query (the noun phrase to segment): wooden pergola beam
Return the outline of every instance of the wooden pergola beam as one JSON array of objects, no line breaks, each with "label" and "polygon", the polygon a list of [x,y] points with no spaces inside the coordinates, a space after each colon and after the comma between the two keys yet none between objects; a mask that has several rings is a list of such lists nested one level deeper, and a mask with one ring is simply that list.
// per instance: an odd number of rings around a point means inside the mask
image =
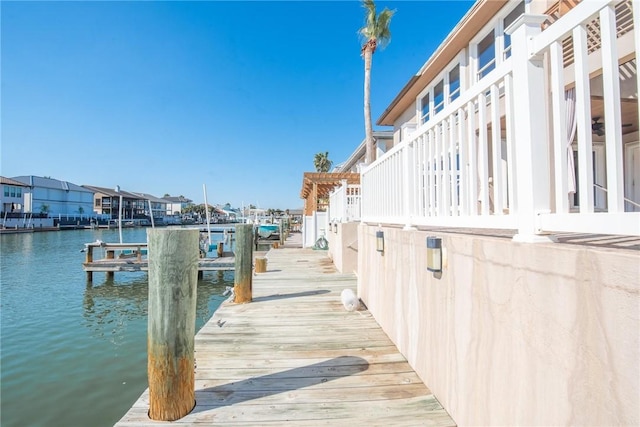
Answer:
[{"label": "wooden pergola beam", "polygon": [[340,172],[336,173],[322,172],[304,172],[302,187],[300,197],[305,200],[304,215],[312,215],[313,212],[318,210],[319,206],[318,200],[328,198],[332,190],[341,185],[345,181],[349,184],[360,184],[360,174],[352,172]]}]

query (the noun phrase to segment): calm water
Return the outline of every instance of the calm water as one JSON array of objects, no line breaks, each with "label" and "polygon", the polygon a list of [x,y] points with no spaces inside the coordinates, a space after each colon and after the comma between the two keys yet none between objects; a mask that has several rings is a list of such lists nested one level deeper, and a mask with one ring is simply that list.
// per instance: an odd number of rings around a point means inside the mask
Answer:
[{"label": "calm water", "polygon": [[[100,239],[106,242],[118,242],[118,230],[77,230],[9,235],[1,235],[0,316],[0,349],[1,353],[0,380],[1,401],[0,424],[4,427],[21,426],[111,426],[121,418],[147,386],[146,369],[147,273],[116,273],[114,279],[107,281],[104,273],[94,273],[93,285],[88,287],[82,265],[86,254],[80,252],[86,243]],[[233,272],[207,272],[198,284],[196,331],[205,323],[226,297],[221,296],[227,286],[233,285]],[[123,241],[128,242],[146,241],[146,229],[123,229]],[[94,254],[95,259],[102,256],[98,248]],[[222,235],[218,233],[211,237],[221,239]]]}]

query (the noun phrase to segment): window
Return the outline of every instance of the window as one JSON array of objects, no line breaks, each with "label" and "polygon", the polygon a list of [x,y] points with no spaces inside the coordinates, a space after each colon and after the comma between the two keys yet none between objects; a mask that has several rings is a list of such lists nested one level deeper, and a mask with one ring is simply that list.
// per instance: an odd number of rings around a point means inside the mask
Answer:
[{"label": "window", "polygon": [[434,86],[434,114],[440,111],[444,108],[444,81],[442,80]]},{"label": "window", "polygon": [[[524,6],[524,2],[520,2],[518,6],[511,11],[503,21],[503,29],[504,29],[511,25],[519,16],[523,14],[525,10]],[[511,56],[511,42],[510,35],[504,33],[503,36],[504,43],[503,54],[503,58],[506,59]]]},{"label": "window", "polygon": [[21,198],[22,196],[22,190],[19,186],[16,190],[16,197]]},{"label": "window", "polygon": [[4,197],[9,197],[10,191],[9,192],[9,187],[5,185],[4,188]]},{"label": "window", "polygon": [[453,101],[461,95],[461,73],[460,58],[458,58],[448,66],[438,78],[438,80],[434,80],[435,84],[424,89],[422,96],[417,98],[418,102],[417,109],[419,110],[420,124],[426,123],[436,114],[443,110]]},{"label": "window", "polygon": [[14,187],[10,187],[10,197],[16,197],[16,188]]},{"label": "window", "polygon": [[95,201],[95,205],[96,207],[100,207],[101,205],[101,200],[100,198],[96,198]]},{"label": "window", "polygon": [[495,35],[494,31],[492,31],[480,41],[477,46],[478,70],[477,75],[478,81],[495,68],[496,63],[495,54]]},{"label": "window", "polygon": [[451,102],[457,98],[460,94],[460,67],[458,63],[449,73],[449,102]]},{"label": "window", "polygon": [[430,117],[430,108],[429,104],[430,102],[430,97],[428,92],[422,99],[421,102],[421,119],[422,123],[424,123],[428,121]]}]

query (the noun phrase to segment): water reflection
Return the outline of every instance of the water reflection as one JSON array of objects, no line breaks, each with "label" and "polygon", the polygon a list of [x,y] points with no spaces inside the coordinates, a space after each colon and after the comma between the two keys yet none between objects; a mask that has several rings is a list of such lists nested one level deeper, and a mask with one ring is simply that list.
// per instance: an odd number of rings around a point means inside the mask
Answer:
[{"label": "water reflection", "polygon": [[[130,322],[138,322],[142,319],[146,319],[148,308],[148,277],[145,273],[129,280],[118,280],[118,277],[105,279],[102,283],[87,284],[83,297],[83,316],[85,320],[85,326],[91,330],[93,336],[104,338],[111,337],[110,341],[117,345],[126,334],[124,332]],[[212,315],[217,308],[226,298],[222,294],[227,286],[233,286],[233,272],[220,272],[206,272],[202,280],[198,280],[196,306],[196,331],[200,329]]]}]

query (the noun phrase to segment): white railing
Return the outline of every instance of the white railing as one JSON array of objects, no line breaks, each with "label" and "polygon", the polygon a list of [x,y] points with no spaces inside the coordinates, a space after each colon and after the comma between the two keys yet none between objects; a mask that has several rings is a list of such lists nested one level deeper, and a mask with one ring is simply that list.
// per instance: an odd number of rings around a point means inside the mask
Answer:
[{"label": "white railing", "polygon": [[[640,213],[624,212],[623,171],[618,57],[615,15],[615,1],[594,0],[581,3],[542,33],[540,25],[545,16],[524,15],[511,26],[512,56],[399,144],[362,171],[362,221],[387,224],[518,229],[517,240],[528,241],[549,240],[541,236],[554,232],[569,231],[640,235]],[[596,56],[601,57],[604,86],[606,143],[606,181],[608,189],[606,213],[594,212],[589,76]],[[565,89],[575,85],[578,156],[580,212],[570,213],[569,178],[573,172],[567,154],[567,120],[565,116]],[[588,55],[584,31],[599,16],[601,47]],[[575,66],[562,67],[562,41],[569,35],[574,37]],[[638,2],[634,2],[634,25],[638,28]],[[627,41],[634,40],[634,31],[630,31]],[[575,70],[575,77],[566,77],[571,70]]]},{"label": "white railing", "polygon": [[435,225],[468,227],[517,228],[514,215],[516,207],[513,192],[513,172],[509,167],[513,153],[513,127],[511,62],[508,60],[451,104],[412,133],[410,137],[395,147],[362,172],[363,200],[363,222],[398,223],[408,226],[419,225]]},{"label": "white railing", "polygon": [[331,223],[342,222],[359,221],[361,217],[361,204],[360,185],[348,185],[346,180],[343,180],[342,185],[338,187],[330,194],[329,201],[329,219]]},{"label": "white railing", "polygon": [[[551,181],[551,207],[548,212],[540,212],[538,226],[543,231],[587,231],[618,234],[640,234],[640,217],[638,213],[625,212],[624,174],[621,98],[620,79],[620,58],[630,58],[635,52],[636,62],[636,81],[638,51],[637,30],[640,21],[638,1],[630,2],[598,0],[589,0],[579,4],[560,20],[532,40],[531,55],[539,57],[543,55],[547,58],[551,97],[551,147],[553,155],[555,174]],[[604,171],[594,173],[594,151],[592,128],[594,101],[592,90],[599,88],[589,82],[594,73],[601,73],[602,104],[601,119],[604,123]],[[577,177],[573,163],[573,150],[567,146],[567,135],[571,120],[567,113],[568,104],[565,98],[565,88],[575,83],[575,111],[577,150]],[[596,212],[598,194],[593,189],[606,188],[606,201],[601,212]],[[571,213],[572,188],[574,178],[578,185],[575,190],[579,200],[579,212]],[[563,56],[563,44],[573,47],[573,64],[565,65]],[[633,30],[629,31],[630,25],[626,9],[633,7]],[[639,176],[631,177],[638,183]],[[635,174],[640,173],[636,165]],[[599,174],[601,182],[596,182]]]}]

